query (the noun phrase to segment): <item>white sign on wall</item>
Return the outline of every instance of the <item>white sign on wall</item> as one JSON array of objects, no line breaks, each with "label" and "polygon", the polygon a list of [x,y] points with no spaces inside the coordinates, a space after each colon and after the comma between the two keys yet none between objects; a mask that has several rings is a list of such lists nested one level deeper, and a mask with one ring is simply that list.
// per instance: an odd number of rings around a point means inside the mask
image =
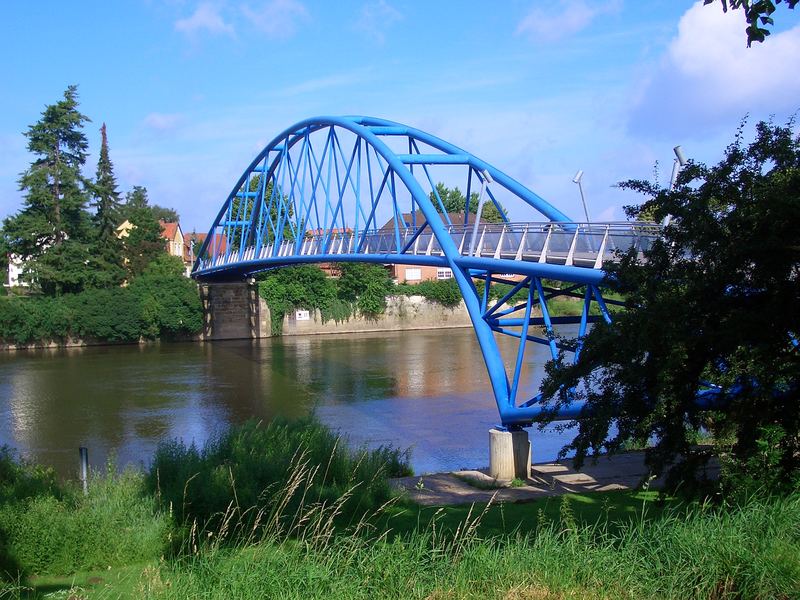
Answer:
[{"label": "white sign on wall", "polygon": [[310,320],[310,314],[308,310],[297,310],[295,314],[295,320],[298,321],[306,321]]}]

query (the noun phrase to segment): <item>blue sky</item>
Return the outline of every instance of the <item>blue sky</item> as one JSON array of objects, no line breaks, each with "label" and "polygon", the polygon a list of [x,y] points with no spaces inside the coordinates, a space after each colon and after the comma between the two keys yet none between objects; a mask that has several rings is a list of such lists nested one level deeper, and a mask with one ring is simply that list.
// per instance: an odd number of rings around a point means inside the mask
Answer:
[{"label": "blue sky", "polygon": [[[139,184],[147,187],[153,202],[179,210],[184,231],[205,231],[243,169],[270,139],[297,121],[314,115],[365,114],[403,122],[430,132],[468,150],[527,185],[563,211],[578,218],[581,204],[572,177],[581,168],[591,217],[598,220],[622,219],[621,206],[638,200],[612,186],[627,178],[651,179],[658,160],[662,182],[670,175],[673,145],[682,144],[687,156],[706,162],[717,161],[746,112],[752,120],[773,116],[781,122],[800,107],[800,82],[795,59],[800,53],[800,12],[778,8],[774,33],[764,45],[746,49],[742,15],[684,0],[512,0],[505,2],[384,0],[321,2],[306,0],[151,0],[66,2],[6,2],[0,29],[0,218],[15,213],[23,204],[16,180],[31,161],[22,132],[38,119],[45,105],[58,101],[67,85],[78,84],[82,111],[93,120],[86,128],[92,151],[85,174],[94,175],[101,122],[107,123],[111,156],[122,193]],[[521,209],[510,217],[527,220]]]}]

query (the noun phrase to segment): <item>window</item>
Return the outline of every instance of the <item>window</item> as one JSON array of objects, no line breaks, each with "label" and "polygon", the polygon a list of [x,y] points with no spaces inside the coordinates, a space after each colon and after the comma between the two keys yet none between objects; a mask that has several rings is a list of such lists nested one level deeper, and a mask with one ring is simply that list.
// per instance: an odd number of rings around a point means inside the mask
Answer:
[{"label": "window", "polygon": [[420,281],[422,277],[421,276],[421,268],[405,268],[405,281]]},{"label": "window", "polygon": [[451,279],[453,276],[452,270],[449,268],[437,268],[437,279],[444,280]]}]

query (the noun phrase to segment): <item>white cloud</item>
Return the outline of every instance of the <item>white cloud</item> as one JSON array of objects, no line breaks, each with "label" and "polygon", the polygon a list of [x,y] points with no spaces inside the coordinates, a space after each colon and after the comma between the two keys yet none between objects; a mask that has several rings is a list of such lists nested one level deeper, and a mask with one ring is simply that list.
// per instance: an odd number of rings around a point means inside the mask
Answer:
[{"label": "white cloud", "polygon": [[209,2],[204,2],[199,5],[195,11],[190,17],[176,21],[175,25],[175,29],[180,32],[191,35],[207,32],[213,34],[219,34],[234,35],[234,30],[233,26],[225,21],[221,15],[219,7]]},{"label": "white cloud", "polygon": [[246,5],[241,6],[242,12],[247,20],[254,26],[269,37],[275,39],[284,39],[292,36],[296,31],[298,23],[308,18],[309,14],[307,8],[297,0],[271,0],[256,8]]},{"label": "white cloud", "polygon": [[355,28],[365,34],[377,43],[381,44],[385,42],[386,34],[387,30],[395,23],[403,19],[403,15],[399,11],[384,0],[377,0],[377,1],[365,3],[362,7],[359,16],[354,25]]},{"label": "white cloud", "polygon": [[364,80],[364,74],[360,72],[338,74],[307,80],[280,90],[280,95],[293,96],[300,94],[314,93],[333,88],[347,86],[359,83]]},{"label": "white cloud", "polygon": [[[616,0],[589,3],[585,0],[560,0],[555,10],[538,6],[533,7],[518,25],[516,34],[526,36],[535,41],[548,42],[567,37],[579,32],[589,26],[594,19],[602,14],[617,11],[620,7],[620,2]],[[547,4],[552,6],[552,2]]]},{"label": "white cloud", "polygon": [[788,113],[800,108],[800,79],[797,75],[797,64],[792,58],[800,55],[800,26],[771,36],[763,43],[747,48],[741,11],[713,10],[698,2],[681,17],[676,36],[652,74],[644,83],[631,115],[629,126],[635,132],[702,137],[722,127],[729,128],[731,123],[749,113],[756,118],[763,118],[776,113]]},{"label": "white cloud", "polygon": [[154,112],[147,115],[143,121],[144,125],[153,130],[160,132],[170,131],[175,129],[180,124],[183,119],[183,116],[179,114],[171,114]]}]

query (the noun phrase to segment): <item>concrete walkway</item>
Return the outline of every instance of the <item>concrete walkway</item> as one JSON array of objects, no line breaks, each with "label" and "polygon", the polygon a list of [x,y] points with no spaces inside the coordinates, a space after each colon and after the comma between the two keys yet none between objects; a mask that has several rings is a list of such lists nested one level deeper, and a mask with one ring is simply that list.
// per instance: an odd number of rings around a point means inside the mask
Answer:
[{"label": "concrete walkway", "polygon": [[511,482],[492,479],[485,471],[470,470],[393,479],[392,483],[397,489],[404,490],[412,501],[422,505],[432,506],[487,502],[495,495],[494,502],[525,502],[549,496],[554,496],[566,493],[584,493],[633,489],[647,482],[651,488],[659,486],[660,480],[649,480],[649,470],[644,466],[644,452],[629,452],[611,457],[600,457],[595,465],[590,458],[579,472],[572,468],[570,459],[558,462],[532,464],[532,477],[519,487],[510,487]]}]

